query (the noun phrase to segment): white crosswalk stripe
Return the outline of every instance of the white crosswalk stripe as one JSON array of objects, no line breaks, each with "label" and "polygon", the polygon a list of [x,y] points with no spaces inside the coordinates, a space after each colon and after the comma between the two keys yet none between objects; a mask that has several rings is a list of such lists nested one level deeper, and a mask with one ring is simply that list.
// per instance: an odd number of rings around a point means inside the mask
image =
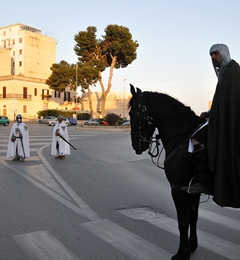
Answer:
[{"label": "white crosswalk stripe", "polygon": [[46,231],[40,231],[42,232],[37,232],[13,236],[13,237],[17,243],[28,256],[30,260],[34,260],[36,259],[43,260],[47,259],[70,260],[80,260],[77,256],[72,253],[62,244],[48,232]]},{"label": "white crosswalk stripe", "polygon": [[168,260],[171,258],[171,254],[151,243],[139,237],[125,229],[124,229],[119,226],[108,220],[97,220],[99,221],[94,221],[82,224],[80,225],[82,226],[110,244],[135,260],[151,260],[155,259]]}]

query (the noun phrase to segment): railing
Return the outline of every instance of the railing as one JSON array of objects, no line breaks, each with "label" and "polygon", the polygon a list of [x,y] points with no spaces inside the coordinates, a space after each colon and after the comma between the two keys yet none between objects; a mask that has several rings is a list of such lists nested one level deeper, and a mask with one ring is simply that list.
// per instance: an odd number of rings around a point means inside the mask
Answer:
[{"label": "railing", "polygon": [[51,100],[52,95],[41,95],[43,101],[44,100]]},{"label": "railing", "polygon": [[16,94],[5,94],[7,95],[0,94],[0,99],[31,99],[31,95]]}]

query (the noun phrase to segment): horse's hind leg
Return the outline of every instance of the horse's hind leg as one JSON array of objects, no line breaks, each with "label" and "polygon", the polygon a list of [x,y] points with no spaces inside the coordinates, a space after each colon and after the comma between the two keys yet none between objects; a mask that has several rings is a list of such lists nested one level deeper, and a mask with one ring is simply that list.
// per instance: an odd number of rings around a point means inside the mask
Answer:
[{"label": "horse's hind leg", "polygon": [[182,192],[180,186],[172,186],[172,195],[175,205],[177,211],[178,225],[179,230],[180,234],[180,243],[178,251],[171,259],[174,260],[189,260],[191,255],[191,249],[188,237],[188,232],[190,220],[190,210],[187,195],[189,196],[190,195],[183,192]]},{"label": "horse's hind leg", "polygon": [[[199,204],[200,194],[199,194],[192,197],[193,201],[193,203],[190,207],[190,234],[189,241],[191,249],[192,253],[193,252],[197,249],[198,245],[197,232],[197,226],[198,214]],[[190,196],[192,196],[191,194]]]}]

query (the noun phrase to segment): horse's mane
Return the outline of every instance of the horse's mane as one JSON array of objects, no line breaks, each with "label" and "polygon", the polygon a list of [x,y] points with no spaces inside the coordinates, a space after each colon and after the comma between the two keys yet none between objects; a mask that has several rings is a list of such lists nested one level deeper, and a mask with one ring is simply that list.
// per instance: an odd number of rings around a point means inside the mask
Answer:
[{"label": "horse's mane", "polygon": [[[186,106],[178,100],[168,95],[163,93],[155,92],[144,91],[143,93],[142,91],[142,103],[148,107],[148,108],[151,107],[151,111],[156,114],[160,112],[161,111],[165,111],[165,115],[173,113],[175,114],[177,110],[178,117],[184,118],[187,117],[195,117],[196,119],[196,114],[193,112],[189,106]],[[133,105],[134,101],[133,97],[132,97],[129,102],[128,106],[130,109]]]}]

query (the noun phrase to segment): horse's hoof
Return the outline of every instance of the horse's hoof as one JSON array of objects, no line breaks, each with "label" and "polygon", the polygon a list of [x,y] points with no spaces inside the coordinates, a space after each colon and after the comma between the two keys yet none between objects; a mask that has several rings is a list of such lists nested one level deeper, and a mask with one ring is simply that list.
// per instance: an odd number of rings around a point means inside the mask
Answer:
[{"label": "horse's hoof", "polygon": [[197,251],[196,250],[198,246],[198,240],[196,239],[191,239],[190,237],[189,241],[191,250],[191,252]]},{"label": "horse's hoof", "polygon": [[187,255],[183,255],[183,254],[178,253],[174,255],[171,259],[172,260],[189,260],[191,255],[192,254]]}]

